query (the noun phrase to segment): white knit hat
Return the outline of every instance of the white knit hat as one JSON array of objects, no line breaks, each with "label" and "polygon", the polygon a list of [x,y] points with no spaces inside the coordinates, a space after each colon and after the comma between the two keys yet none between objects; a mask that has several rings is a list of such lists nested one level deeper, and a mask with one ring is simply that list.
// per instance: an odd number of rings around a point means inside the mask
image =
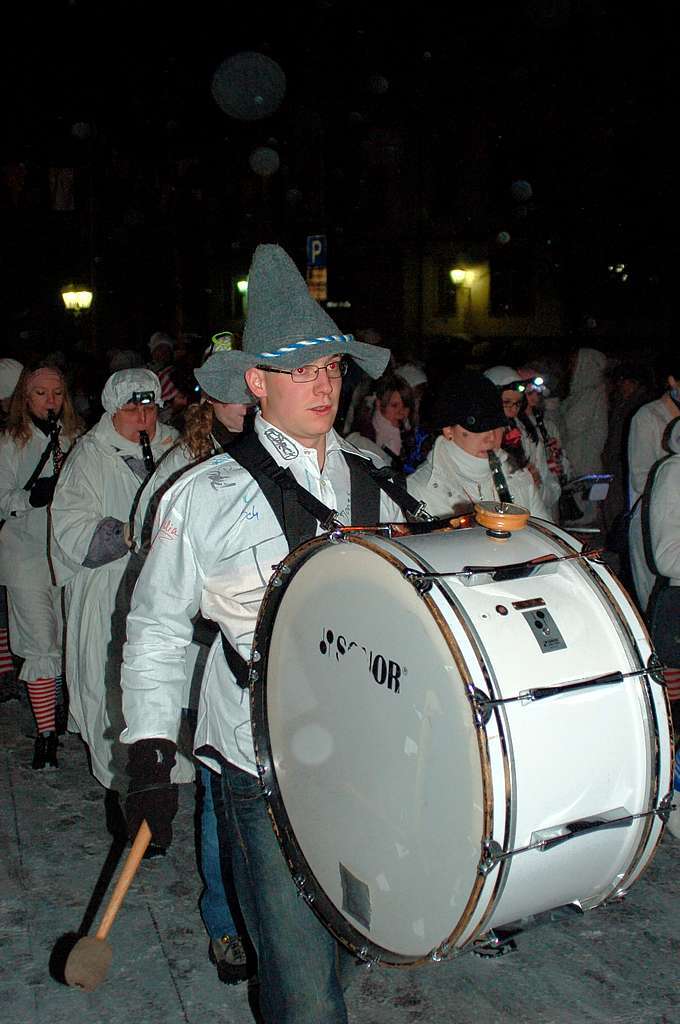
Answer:
[{"label": "white knit hat", "polygon": [[488,378],[493,384],[500,388],[519,390],[524,391],[526,387],[525,383],[520,377],[518,371],[508,366],[503,366],[499,365],[488,369],[484,372],[484,376]]},{"label": "white knit hat", "polygon": [[11,397],[16,387],[23,368],[22,364],[11,358],[2,358],[0,361],[0,399],[6,399]]},{"label": "white knit hat", "polygon": [[165,332],[157,331],[152,334],[148,344],[150,353],[153,353],[155,349],[162,345],[168,345],[174,352],[175,343],[172,337]]},{"label": "white knit hat", "polygon": [[130,402],[134,392],[153,391],[156,404],[162,406],[161,391],[161,385],[159,379],[155,373],[147,369],[141,368],[131,368],[117,371],[108,378],[101,395],[102,406],[108,413],[113,414],[124,405]]},{"label": "white knit hat", "polygon": [[427,377],[424,371],[418,366],[412,363],[407,363],[396,368],[395,374],[403,379],[410,387],[414,388],[427,383]]}]

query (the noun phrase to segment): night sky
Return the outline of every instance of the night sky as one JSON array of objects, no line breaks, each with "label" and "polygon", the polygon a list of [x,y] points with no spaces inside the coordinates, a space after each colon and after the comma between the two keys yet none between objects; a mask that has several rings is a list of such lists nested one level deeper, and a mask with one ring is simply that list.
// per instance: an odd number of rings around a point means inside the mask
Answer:
[{"label": "night sky", "polygon": [[[275,206],[300,208],[330,232],[371,233],[371,200],[363,192],[371,165],[402,177],[398,202],[406,205],[417,181],[426,228],[454,221],[472,245],[495,239],[500,231],[529,233],[551,252],[569,287],[589,281],[594,297],[607,277],[607,265],[627,264],[629,305],[662,302],[674,271],[676,162],[671,156],[674,115],[675,44],[669,4],[624,5],[603,0],[525,0],[519,3],[463,5],[370,3],[326,0],[294,4],[181,4],[177,15],[161,4],[54,0],[47,5],[26,0],[17,15],[17,28],[5,38],[8,128],[5,135],[5,162],[23,161],[30,184],[46,167],[77,165],[92,145],[103,163],[127,159],[153,163],[196,161],[196,183],[218,212],[227,204],[256,207],[261,183],[247,162],[254,148],[265,145],[280,154],[280,168],[268,183],[271,211],[266,225],[230,224],[246,243],[268,232],[285,236]],[[272,57],[286,73],[286,96],[274,115],[252,122],[227,116],[211,95],[211,79],[222,60],[245,49]],[[532,197],[520,210],[510,194],[513,181],[530,182]]]}]

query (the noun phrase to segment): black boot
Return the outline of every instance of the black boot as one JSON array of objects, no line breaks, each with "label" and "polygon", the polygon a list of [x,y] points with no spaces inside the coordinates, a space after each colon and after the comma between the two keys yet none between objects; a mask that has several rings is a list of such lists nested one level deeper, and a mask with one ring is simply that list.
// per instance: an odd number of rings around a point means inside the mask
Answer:
[{"label": "black boot", "polygon": [[57,755],[58,737],[56,732],[51,732],[46,737],[46,745],[45,758],[47,766],[58,768]]},{"label": "black boot", "polygon": [[36,770],[40,770],[44,769],[46,762],[46,752],[47,736],[40,734],[35,738],[34,750],[32,764],[32,769]]}]

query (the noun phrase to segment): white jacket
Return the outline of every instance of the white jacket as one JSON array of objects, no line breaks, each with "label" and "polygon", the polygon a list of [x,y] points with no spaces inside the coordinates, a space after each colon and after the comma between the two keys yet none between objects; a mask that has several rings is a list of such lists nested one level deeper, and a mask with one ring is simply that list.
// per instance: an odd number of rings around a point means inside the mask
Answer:
[{"label": "white jacket", "polygon": [[628,438],[629,504],[631,509],[638,497],[643,493],[648,474],[652,466],[666,454],[661,444],[663,434],[668,423],[678,414],[678,410],[672,411],[667,406],[666,402],[661,398],[645,404],[636,412],[631,421]]},{"label": "white jacket", "polygon": [[529,461],[537,471],[541,482],[538,491],[544,506],[551,514],[551,519],[555,516],[561,492],[561,487],[558,479],[549,469],[546,450],[543,440],[539,434],[536,442],[532,441],[525,425],[518,419],[514,419],[514,423],[519,429],[521,433],[524,452]]},{"label": "white jacket", "polygon": [[[289,549],[276,517],[252,477],[226,451],[188,470],[164,495],[156,518],[154,540],[136,587],[128,620],[122,673],[123,711],[127,726],[120,739],[125,743],[156,737],[177,740],[182,696],[186,680],[186,652],[192,638],[192,620],[199,610],[208,619],[216,621],[241,655],[248,659],[257,616],[274,566],[285,557]],[[194,752],[213,767],[220,767],[214,753],[252,774],[256,774],[248,693],[237,686],[224,657],[219,635],[208,656],[200,699]],[[258,412],[254,426],[263,445],[278,464],[290,468],[297,481],[330,508],[336,509],[342,522],[350,521],[349,469],[341,451],[358,451],[331,430],[327,436],[324,469],[320,473],[316,453],[269,425]],[[403,515],[383,493],[380,507],[381,521],[403,521]]]},{"label": "white jacket", "polygon": [[[650,503],[649,522],[652,551],[660,575],[669,577],[671,585],[680,587],[680,454],[667,459],[658,470],[654,482]],[[631,566],[640,607],[645,611],[657,577],[651,572],[645,556],[642,534],[641,513],[641,503],[638,503],[630,524],[629,543]]]},{"label": "white jacket", "polygon": [[[444,517],[450,515],[455,505],[463,502],[498,499],[488,461],[468,454],[452,440],[448,440],[441,435],[437,439],[427,459],[407,480],[408,491],[419,500],[424,501],[430,514],[436,517]],[[543,519],[550,518],[529,471],[525,469],[511,471],[508,455],[500,449],[497,453],[514,503],[528,509],[531,515]]]},{"label": "white jacket", "polygon": [[564,427],[563,438],[575,476],[602,472],[602,456],[608,433],[608,403],[605,376],[607,357],[600,351],[582,347],[578,352],[568,395],[561,404],[560,410]]},{"label": "white jacket", "polygon": [[[56,488],[51,509],[52,533],[52,562],[57,580],[65,584],[66,628],[66,667],[71,713],[90,751],[93,775],[106,787],[124,791],[126,784],[126,753],[115,740],[122,726],[120,707],[120,653],[124,636],[126,591],[122,583],[129,559],[129,553],[95,568],[83,567],[92,541],[100,521],[108,516],[126,523],[141,480],[125,460],[142,456],[140,446],[120,436],[112,425],[110,414],[104,413],[99,422],[81,439],[65,463]],[[151,446],[155,459],[174,442],[178,432],[159,423]]]},{"label": "white jacket", "polygon": [[654,484],[650,506],[650,531],[653,554],[659,572],[662,576],[669,577],[671,585],[680,587],[680,455],[674,455],[665,462],[658,472]]},{"label": "white jacket", "polygon": [[[10,435],[4,435],[0,440],[0,518],[5,520],[0,536],[0,584],[31,589],[52,586],[48,560],[48,507],[35,508],[30,505],[29,492],[24,489],[50,440],[40,431],[31,427],[31,435],[26,445],[20,447]],[[40,474],[41,478],[52,476],[55,472],[51,454]],[[65,453],[71,442],[60,434],[60,447]]]}]

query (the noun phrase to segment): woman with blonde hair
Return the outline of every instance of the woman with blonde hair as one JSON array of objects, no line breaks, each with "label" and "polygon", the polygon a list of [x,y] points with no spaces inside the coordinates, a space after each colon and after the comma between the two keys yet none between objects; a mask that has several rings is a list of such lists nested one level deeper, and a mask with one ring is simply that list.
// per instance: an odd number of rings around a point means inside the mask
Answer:
[{"label": "woman with blonde hair", "polygon": [[5,433],[0,441],[0,515],[5,521],[0,537],[0,583],[7,587],[10,648],[15,656],[24,659],[18,678],[25,681],[37,728],[32,768],[57,767],[56,705],[62,670],[62,623],[60,589],[53,584],[48,561],[48,509],[64,456],[83,427],[70,399],[63,373],[54,365],[39,364],[22,370],[12,398]]}]

